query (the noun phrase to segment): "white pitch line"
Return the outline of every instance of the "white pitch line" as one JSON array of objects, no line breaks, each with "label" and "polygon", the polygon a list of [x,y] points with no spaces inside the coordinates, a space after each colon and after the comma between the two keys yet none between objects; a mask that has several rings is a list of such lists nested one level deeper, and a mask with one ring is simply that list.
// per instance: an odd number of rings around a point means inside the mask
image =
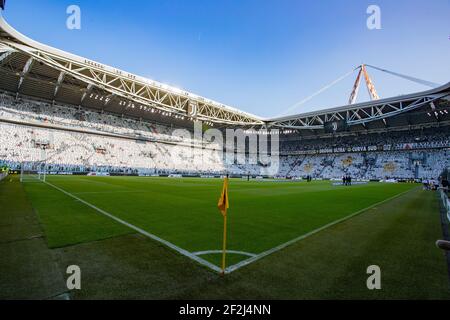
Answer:
[{"label": "white pitch line", "polygon": [[[206,251],[202,251],[191,253],[197,256],[211,254],[220,254],[224,252],[221,250],[210,250]],[[229,253],[234,254],[247,256],[251,257],[255,257],[256,255],[256,254],[240,251],[230,250],[226,250],[226,253]]]},{"label": "white pitch line", "polygon": [[129,223],[101,209],[87,202],[64,190],[48,182],[42,181],[46,184],[71,197],[77,200],[91,208],[108,217],[130,228],[147,237],[159,242],[183,255],[217,272],[222,272],[221,268],[220,268],[209,262],[165,240],[159,237]]},{"label": "white pitch line", "polygon": [[287,242],[278,246],[261,253],[253,257],[240,262],[225,269],[225,273],[230,273],[235,271],[258,260],[271,254],[281,250],[297,242],[313,235],[328,228],[350,219],[354,217],[375,207],[399,197],[418,188],[414,188],[389,198],[363,209],[343,218],[339,219],[321,227]]}]

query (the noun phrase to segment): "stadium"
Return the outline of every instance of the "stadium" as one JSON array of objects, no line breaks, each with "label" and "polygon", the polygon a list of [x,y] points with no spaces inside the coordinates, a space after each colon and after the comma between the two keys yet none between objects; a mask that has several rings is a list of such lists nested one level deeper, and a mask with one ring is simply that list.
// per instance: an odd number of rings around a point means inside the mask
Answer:
[{"label": "stadium", "polygon": [[[198,95],[39,43],[20,33],[0,16],[0,164],[2,168],[0,187],[0,246],[1,250],[0,299],[357,299],[450,299],[450,271],[448,182],[450,175],[450,83],[439,85],[363,63],[355,69],[357,78],[347,105],[281,117],[264,118]],[[371,68],[428,86],[424,91],[380,99],[369,75]],[[67,288],[68,266],[78,266],[82,275],[82,290]],[[378,266],[381,271],[382,290],[368,290],[369,266]],[[362,82],[367,86],[371,101],[355,103]]]}]

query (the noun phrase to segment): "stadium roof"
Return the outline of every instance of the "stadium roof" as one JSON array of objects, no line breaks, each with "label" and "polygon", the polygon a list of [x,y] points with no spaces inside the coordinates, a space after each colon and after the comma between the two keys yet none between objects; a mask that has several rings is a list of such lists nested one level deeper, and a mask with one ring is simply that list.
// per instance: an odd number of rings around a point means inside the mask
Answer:
[{"label": "stadium roof", "polygon": [[170,121],[194,117],[199,120],[217,123],[246,126],[251,125],[264,125],[262,119],[254,115],[177,88],[126,72],[40,43],[26,37],[13,28],[0,15],[0,71],[2,75],[0,85],[2,89],[24,95],[65,103],[143,118],[152,119],[170,116]]},{"label": "stadium roof", "polygon": [[385,127],[415,125],[433,122],[446,122],[450,121],[450,82],[446,84],[431,90],[405,95],[344,106],[295,115],[279,118],[269,120],[269,125],[277,127],[296,129],[323,129],[325,123],[345,121],[346,125],[354,127],[353,129],[363,129]]},{"label": "stadium roof", "polygon": [[343,121],[353,130],[361,130],[432,123],[450,122],[449,107],[450,83],[432,90],[407,95],[307,113],[275,119],[264,119],[203,97],[84,58],[45,45],[30,39],[15,30],[0,15],[0,89],[20,95],[79,106],[86,108],[177,125],[186,125],[188,120],[195,119],[221,125],[241,126],[249,128],[266,126],[274,128],[282,128],[305,132],[322,132],[327,123]]}]

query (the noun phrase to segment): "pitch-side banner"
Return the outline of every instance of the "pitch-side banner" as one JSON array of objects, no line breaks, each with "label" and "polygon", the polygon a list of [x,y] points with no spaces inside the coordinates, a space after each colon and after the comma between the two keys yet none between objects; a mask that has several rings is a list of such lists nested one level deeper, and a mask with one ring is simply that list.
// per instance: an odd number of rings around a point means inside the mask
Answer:
[{"label": "pitch-side banner", "polygon": [[324,129],[326,133],[333,133],[345,131],[347,130],[347,122],[344,120],[339,120],[341,121],[336,121],[326,122],[324,125]]}]

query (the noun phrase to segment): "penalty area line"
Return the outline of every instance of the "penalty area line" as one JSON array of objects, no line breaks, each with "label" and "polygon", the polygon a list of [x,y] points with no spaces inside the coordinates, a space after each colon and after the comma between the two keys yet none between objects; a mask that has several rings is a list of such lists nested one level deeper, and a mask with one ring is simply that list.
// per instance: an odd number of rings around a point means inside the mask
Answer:
[{"label": "penalty area line", "polygon": [[358,211],[351,214],[347,216],[334,221],[319,228],[305,234],[289,241],[266,251],[256,255],[256,256],[249,258],[227,268],[226,267],[225,273],[230,273],[235,271],[241,268],[257,261],[265,257],[281,250],[302,240],[338,224],[346,221],[371,209],[402,196],[418,188],[413,188],[406,191],[374,204],[370,206]]},{"label": "penalty area line", "polygon": [[132,229],[145,236],[162,244],[195,261],[200,264],[213,270],[214,271],[219,272],[223,271],[220,268],[209,262],[195,255],[190,252],[179,247],[157,236],[146,231],[123,220],[99,208],[56,186],[48,182],[42,181],[46,184],[51,187],[84,204],[89,207],[106,216]]}]

